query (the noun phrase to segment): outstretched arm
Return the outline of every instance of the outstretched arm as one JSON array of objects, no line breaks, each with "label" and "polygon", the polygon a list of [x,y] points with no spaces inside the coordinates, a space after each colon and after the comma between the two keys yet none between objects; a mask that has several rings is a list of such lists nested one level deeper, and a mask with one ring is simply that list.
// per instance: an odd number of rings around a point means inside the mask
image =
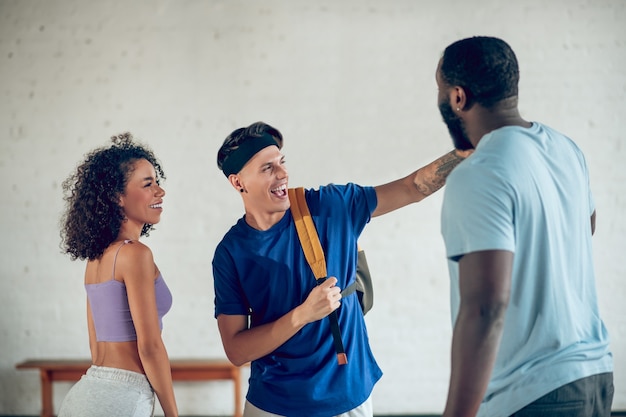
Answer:
[{"label": "outstretched arm", "polygon": [[374,217],[382,215],[412,203],[420,201],[440,189],[445,183],[446,178],[452,170],[456,166],[469,155],[473,151],[463,151],[453,150],[418,170],[408,176],[386,184],[375,187],[378,203],[376,208],[372,215]]}]

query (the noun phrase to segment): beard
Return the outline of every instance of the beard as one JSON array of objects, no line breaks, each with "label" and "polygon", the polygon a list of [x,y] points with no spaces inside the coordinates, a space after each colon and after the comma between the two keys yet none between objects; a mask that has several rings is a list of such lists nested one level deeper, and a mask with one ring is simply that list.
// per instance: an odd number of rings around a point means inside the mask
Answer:
[{"label": "beard", "polygon": [[446,124],[454,145],[457,150],[465,150],[474,149],[474,148],[465,131],[463,120],[455,114],[449,102],[440,102],[438,106],[444,122]]}]

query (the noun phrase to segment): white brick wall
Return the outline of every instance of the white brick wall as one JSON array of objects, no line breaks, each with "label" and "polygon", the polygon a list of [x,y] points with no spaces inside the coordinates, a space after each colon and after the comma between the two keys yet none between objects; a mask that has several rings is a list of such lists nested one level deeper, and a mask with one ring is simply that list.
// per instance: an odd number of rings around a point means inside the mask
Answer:
[{"label": "white brick wall", "polygon": [[[243,210],[239,200],[215,166],[216,151],[226,135],[235,128],[262,119],[284,132],[292,185],[316,186],[330,182],[355,182],[375,185],[403,176],[452,148],[436,107],[435,67],[443,47],[458,38],[478,34],[502,36],[515,49],[521,64],[520,106],[525,118],[545,122],[571,135],[587,154],[597,204],[598,227],[594,242],[601,309],[612,337],[615,360],[616,409],[626,409],[626,269],[622,260],[626,236],[623,120],[626,113],[626,1],[602,0],[435,1],[156,1],[0,0],[0,230],[0,414],[36,415],[39,411],[38,374],[14,369],[14,364],[29,357],[88,357],[82,282],[83,265],[59,254],[58,220],[62,206],[60,184],[87,150],[106,143],[110,135],[128,130],[151,145],[162,159],[167,175],[164,220],[147,241],[176,298],[173,310],[165,319],[164,337],[171,357],[224,356],[213,314],[213,294],[210,263],[215,245]],[[446,395],[450,336],[447,274],[439,228],[440,193],[421,203],[373,221],[362,237],[376,281],[376,307],[367,317],[371,342],[385,374],[374,393],[374,408],[380,414],[441,412]],[[231,412],[231,390],[227,384],[176,384],[181,415],[222,415]],[[58,407],[70,384],[58,384],[54,395]]]}]

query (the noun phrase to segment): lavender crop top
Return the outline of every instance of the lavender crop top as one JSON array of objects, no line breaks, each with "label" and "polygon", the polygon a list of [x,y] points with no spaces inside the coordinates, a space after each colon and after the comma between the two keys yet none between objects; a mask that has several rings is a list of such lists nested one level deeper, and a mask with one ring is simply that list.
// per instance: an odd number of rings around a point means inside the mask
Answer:
[{"label": "lavender crop top", "polygon": [[[125,284],[112,278],[108,281],[94,284],[85,284],[86,290],[92,313],[97,341],[114,342],[136,341],[137,337],[129,306]],[[162,317],[170,310],[172,303],[172,295],[161,274],[155,279],[155,292],[159,323],[162,330]],[[114,277],[115,264],[119,251],[124,244],[132,241],[126,240],[118,249],[115,255],[113,269],[113,277]]]}]

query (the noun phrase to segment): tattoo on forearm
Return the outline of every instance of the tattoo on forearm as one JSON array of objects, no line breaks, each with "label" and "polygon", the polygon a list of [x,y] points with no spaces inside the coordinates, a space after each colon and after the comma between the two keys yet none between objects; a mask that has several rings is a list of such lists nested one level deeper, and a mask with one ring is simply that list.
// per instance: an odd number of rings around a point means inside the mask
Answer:
[{"label": "tattoo on forearm", "polygon": [[420,192],[427,196],[437,191],[445,185],[446,178],[449,174],[464,158],[460,156],[454,151],[452,151],[444,155],[438,159],[418,170],[414,180],[415,185]]}]

